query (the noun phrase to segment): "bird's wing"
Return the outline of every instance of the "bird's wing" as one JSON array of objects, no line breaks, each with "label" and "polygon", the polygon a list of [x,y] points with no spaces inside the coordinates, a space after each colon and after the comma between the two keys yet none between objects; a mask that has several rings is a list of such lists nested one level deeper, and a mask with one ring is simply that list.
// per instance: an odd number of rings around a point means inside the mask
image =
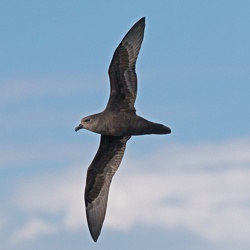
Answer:
[{"label": "bird's wing", "polygon": [[109,70],[110,85],[111,87],[109,100],[106,109],[110,109],[118,111],[130,111],[135,112],[134,104],[135,102],[137,91],[137,76],[135,70],[135,66],[136,62],[143,39],[145,26],[145,18],[143,17],[130,29],[121,42],[115,51],[110,65]]},{"label": "bird's wing", "polygon": [[112,178],[119,166],[125,151],[126,143],[130,138],[130,136],[117,137],[101,135],[101,140],[99,148],[87,172],[86,186],[85,191],[85,198],[86,212],[89,230],[94,241],[97,241],[100,233],[105,216],[107,206],[108,194]]}]

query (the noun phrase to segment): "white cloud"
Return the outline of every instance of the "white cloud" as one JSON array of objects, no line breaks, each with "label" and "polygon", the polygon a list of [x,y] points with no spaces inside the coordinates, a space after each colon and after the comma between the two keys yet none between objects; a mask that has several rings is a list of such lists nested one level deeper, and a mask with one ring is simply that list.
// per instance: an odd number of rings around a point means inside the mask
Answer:
[{"label": "white cloud", "polygon": [[80,143],[65,142],[60,145],[56,144],[53,144],[48,140],[42,144],[25,146],[18,146],[21,148],[15,147],[14,148],[8,147],[0,147],[1,150],[0,155],[0,169],[8,167],[12,165],[16,166],[20,166],[30,164],[37,164],[37,161],[41,163],[50,161],[51,162],[57,160],[57,162],[64,160],[74,159],[79,162],[81,158],[78,157],[81,156],[83,149],[84,149],[86,153],[89,153],[88,148],[85,149],[84,145],[80,145]]},{"label": "white cloud", "polygon": [[82,168],[76,168],[73,170],[65,173],[50,173],[34,179],[26,181],[26,184],[21,186],[17,193],[15,200],[17,207],[23,212],[27,214],[35,212],[40,213],[55,215],[62,215],[61,226],[69,229],[73,229],[81,227],[84,223],[83,218],[85,208],[83,204],[83,194],[82,194],[84,183],[84,174]]},{"label": "white cloud", "polygon": [[108,97],[108,91],[109,85],[101,84],[105,79],[100,80],[101,76],[98,74],[87,74],[89,75],[74,76],[52,76],[4,78],[0,78],[0,103],[3,108],[0,114],[1,121],[0,125],[0,129],[5,131],[11,137],[10,131],[23,133],[23,129],[33,131],[43,131],[47,128],[47,132],[52,129],[58,127],[60,124],[66,126],[72,126],[72,131],[74,130],[74,125],[71,124],[80,121],[82,111],[83,113],[82,105],[85,105],[85,111],[87,113],[93,110],[93,106],[98,102],[91,102],[91,105],[86,105],[88,103],[88,99],[92,99],[98,95],[102,94],[103,100],[99,97],[100,107],[104,108]]},{"label": "white cloud", "polygon": [[106,225],[116,228],[124,227],[129,228],[138,223],[148,225],[161,226],[170,229],[185,228],[212,240],[245,240],[249,241],[250,219],[250,210],[246,203],[250,200],[250,170],[228,170],[230,171],[214,172],[210,173],[202,172],[177,172],[165,173],[145,174],[127,175],[126,178],[119,177],[113,184],[109,204],[109,210],[106,222]]},{"label": "white cloud", "polygon": [[55,98],[59,96],[71,96],[75,93],[93,90],[93,89],[97,90],[101,87],[97,84],[101,82],[100,80],[102,76],[94,74],[90,74],[86,75],[71,75],[57,76],[53,75],[49,76],[37,76],[29,77],[31,76],[22,77],[18,77],[0,78],[0,99],[2,104],[20,101],[27,98],[35,98],[47,96],[49,95]]},{"label": "white cloud", "polygon": [[15,245],[16,244],[20,242],[34,240],[41,235],[45,235],[50,234],[55,232],[56,228],[52,225],[49,224],[38,218],[31,218],[24,226],[18,229],[12,237],[12,241]]},{"label": "white cloud", "polygon": [[[225,170],[231,168],[231,167],[236,168],[236,166],[246,167],[249,166],[250,160],[250,155],[249,151],[250,145],[250,139],[248,138],[238,140],[230,140],[223,142],[212,143],[190,144],[184,144],[180,145],[176,144],[172,144],[167,147],[162,149],[153,156],[148,159],[142,164],[138,163],[143,167],[148,165],[153,171],[154,162],[158,162],[160,158],[160,164],[164,169],[173,170],[180,170],[184,171],[197,170],[201,170],[205,168],[208,170],[220,169],[222,168]],[[162,162],[166,162],[166,164],[162,164]]]},{"label": "white cloud", "polygon": [[[135,161],[126,160],[126,155],[121,167],[115,177],[111,186],[107,215],[103,228],[115,228],[119,230],[128,230],[137,224],[160,227],[168,229],[185,229],[214,241],[228,241],[249,242],[250,226],[250,175],[249,140],[238,140],[219,144],[181,145],[175,145],[173,149],[166,148],[149,157]],[[61,229],[68,230],[79,230],[82,226],[86,226],[85,212],[83,200],[83,189],[86,170],[79,167],[62,173],[52,173],[27,180],[19,185],[14,200],[19,211],[27,216],[37,214],[61,215],[61,219],[54,227],[54,232],[48,227],[48,233],[55,233],[58,223]],[[45,223],[50,223],[47,218],[39,217]],[[25,230],[27,240],[30,232],[32,238],[32,232]],[[41,234],[45,233],[47,227],[43,227]],[[35,237],[39,236],[40,231],[38,229]]]}]

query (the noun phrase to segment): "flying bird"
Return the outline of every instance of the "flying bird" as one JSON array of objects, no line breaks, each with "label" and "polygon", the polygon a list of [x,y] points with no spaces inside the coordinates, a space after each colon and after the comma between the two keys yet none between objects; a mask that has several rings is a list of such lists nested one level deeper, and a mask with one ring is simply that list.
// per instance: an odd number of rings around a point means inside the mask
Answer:
[{"label": "flying bird", "polygon": [[74,129],[77,131],[83,128],[99,134],[101,134],[100,144],[97,152],[87,171],[86,185],[85,190],[85,199],[86,213],[88,225],[92,239],[96,242],[100,234],[102,226],[104,221],[107,205],[109,189],[112,179],[120,164],[123,157],[127,141],[133,136],[148,134],[167,134],[171,133],[171,129],[161,124],[149,121],[137,115],[134,105],[137,93],[137,77],[135,69],[136,62],[141,46],[143,40],[145,25],[145,17],[143,17],[130,29],[116,49],[113,56],[108,72],[110,80],[110,96],[106,107],[103,112],[88,116],[81,119],[81,123]]}]

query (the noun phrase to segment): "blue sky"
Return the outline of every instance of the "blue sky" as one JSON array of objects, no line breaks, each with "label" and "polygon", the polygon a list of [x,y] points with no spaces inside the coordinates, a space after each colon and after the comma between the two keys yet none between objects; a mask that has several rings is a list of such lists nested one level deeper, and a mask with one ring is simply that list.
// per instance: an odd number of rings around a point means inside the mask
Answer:
[{"label": "blue sky", "polygon": [[[104,5],[103,1],[3,1],[0,4],[0,176],[0,238],[2,249],[105,249],[250,249],[250,114],[250,48],[249,17],[250,2],[225,0],[213,1],[108,1]],[[123,37],[133,24],[145,15],[146,19],[145,36],[137,63],[138,93],[136,104],[137,113],[150,120],[163,123],[172,129],[172,135],[134,137],[129,142],[121,165],[112,182],[107,213],[101,235],[97,243],[93,243],[87,228],[83,198],[86,171],[98,148],[99,136],[86,131],[74,132],[75,127],[83,116],[102,111],[108,99],[109,91],[108,67],[115,49]]]}]

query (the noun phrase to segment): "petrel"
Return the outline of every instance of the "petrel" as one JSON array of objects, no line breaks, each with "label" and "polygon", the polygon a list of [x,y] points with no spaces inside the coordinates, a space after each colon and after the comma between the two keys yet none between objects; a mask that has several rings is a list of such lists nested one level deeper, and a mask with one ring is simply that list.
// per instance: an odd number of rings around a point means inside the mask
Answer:
[{"label": "petrel", "polygon": [[137,115],[134,105],[137,92],[137,76],[135,70],[135,65],[141,46],[143,40],[145,25],[145,17],[143,17],[130,29],[116,49],[113,56],[108,72],[110,80],[110,95],[107,106],[103,112],[88,116],[81,119],[81,123],[74,129],[77,131],[83,128],[99,134],[101,134],[100,144],[97,152],[87,171],[86,185],[85,190],[85,199],[86,213],[88,225],[92,239],[96,242],[100,234],[102,226],[104,221],[107,205],[109,188],[113,177],[119,166],[123,157],[127,141],[132,137],[130,136],[149,134],[167,134],[171,133],[171,129],[163,125],[149,121]]}]

